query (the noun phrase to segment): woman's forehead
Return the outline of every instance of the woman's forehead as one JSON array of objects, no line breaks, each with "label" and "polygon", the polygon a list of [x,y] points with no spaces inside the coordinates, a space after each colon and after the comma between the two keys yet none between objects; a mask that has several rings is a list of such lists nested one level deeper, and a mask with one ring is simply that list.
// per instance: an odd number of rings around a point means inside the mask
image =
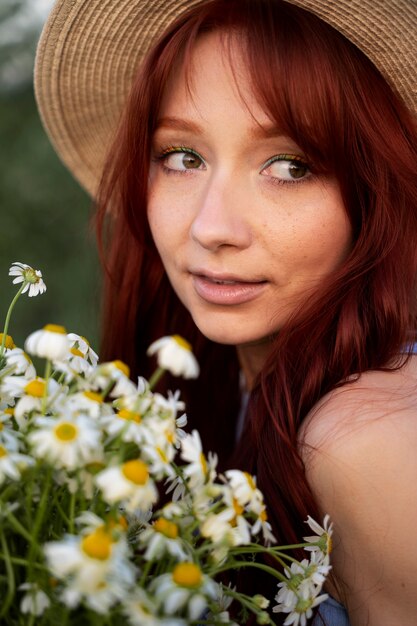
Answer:
[{"label": "woman's forehead", "polygon": [[263,136],[274,136],[277,131],[277,125],[259,102],[259,98],[255,91],[247,60],[244,53],[244,40],[234,33],[232,35],[219,31],[201,35],[196,41],[189,56],[174,68],[166,85],[159,110],[157,127],[162,127],[197,132],[201,131],[198,121],[204,122],[204,112],[213,108],[226,111],[229,107],[234,110],[238,109],[246,116],[250,117],[254,139]]}]

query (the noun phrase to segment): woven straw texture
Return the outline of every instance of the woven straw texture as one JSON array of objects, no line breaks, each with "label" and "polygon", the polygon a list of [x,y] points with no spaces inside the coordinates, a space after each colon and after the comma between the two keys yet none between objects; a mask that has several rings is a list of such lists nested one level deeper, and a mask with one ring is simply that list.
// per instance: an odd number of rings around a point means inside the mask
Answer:
[{"label": "woven straw texture", "polygon": [[[155,38],[177,17],[190,7],[199,4],[205,0],[58,0],[44,28],[38,47],[35,68],[35,92],[42,120],[57,153],[85,189],[94,196],[96,192],[106,152],[112,137],[136,69]],[[314,13],[336,28],[365,52],[413,111],[417,113],[417,0],[285,0]]]}]

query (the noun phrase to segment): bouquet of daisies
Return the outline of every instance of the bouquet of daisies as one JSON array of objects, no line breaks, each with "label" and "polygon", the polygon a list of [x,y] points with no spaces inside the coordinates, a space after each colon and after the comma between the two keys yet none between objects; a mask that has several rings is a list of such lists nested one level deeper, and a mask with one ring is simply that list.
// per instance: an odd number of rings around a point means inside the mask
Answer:
[{"label": "bouquet of daisies", "polygon": [[[262,494],[257,487],[255,477],[234,469],[218,475],[216,455],[204,453],[198,432],[185,433],[187,418],[178,392],[169,392],[166,398],[152,389],[164,371],[190,378],[198,375],[199,368],[188,343],[179,336],[165,337],[150,345],[149,354],[156,354],[159,367],[150,380],[130,381],[128,367],[120,361],[101,363],[85,338],[50,324],[28,336],[24,350],[17,348],[8,332],[11,312],[18,298],[26,292],[31,298],[47,290],[40,271],[21,263],[13,263],[9,273],[19,287],[7,313],[4,332],[0,334],[0,598],[0,622],[5,625],[54,624],[168,626],[245,623],[252,613],[259,624],[273,624],[273,612],[286,613],[285,624],[305,624],[315,607],[328,596],[320,592],[329,570],[331,527],[326,516],[322,527],[309,517],[307,523],[315,535],[303,539],[309,557],[299,562],[288,554],[289,549],[275,544]],[[276,605],[268,613],[269,600],[259,595],[249,596],[219,581],[221,572],[244,567],[261,568],[277,579]],[[277,569],[252,559],[260,551],[276,559]],[[44,372],[39,376],[28,354],[45,360]],[[168,492],[172,500],[158,507],[159,493]],[[235,607],[232,620],[228,610],[233,601]]]}]

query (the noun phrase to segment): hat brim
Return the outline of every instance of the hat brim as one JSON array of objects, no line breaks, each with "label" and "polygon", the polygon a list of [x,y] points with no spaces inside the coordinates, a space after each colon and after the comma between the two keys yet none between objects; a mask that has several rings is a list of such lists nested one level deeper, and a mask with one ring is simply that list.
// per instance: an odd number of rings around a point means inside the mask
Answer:
[{"label": "hat brim", "polygon": [[[53,145],[62,160],[81,184],[92,196],[96,194],[105,158],[135,73],[144,56],[157,37],[178,17],[193,6],[201,4],[204,0],[58,0],[45,25],[38,47],[35,65],[35,93],[42,120]],[[417,3],[413,0],[297,0],[285,0],[315,14],[333,26],[355,44],[370,58],[412,111],[417,114]]]}]

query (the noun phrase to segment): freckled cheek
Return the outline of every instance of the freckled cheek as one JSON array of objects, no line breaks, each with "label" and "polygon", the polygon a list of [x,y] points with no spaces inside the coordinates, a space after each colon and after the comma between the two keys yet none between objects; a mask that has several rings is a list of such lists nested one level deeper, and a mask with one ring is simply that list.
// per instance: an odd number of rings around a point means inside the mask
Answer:
[{"label": "freckled cheek", "polygon": [[[351,229],[347,216],[330,212],[327,219],[304,219],[290,221],[285,224],[281,223],[275,228],[269,228],[269,242],[268,246],[276,259],[281,261],[288,271],[307,272],[312,275],[327,273],[339,266],[347,256],[351,248]],[[315,215],[319,214],[316,210]]]},{"label": "freckled cheek", "polygon": [[183,218],[180,208],[175,205],[175,203],[166,198],[162,199],[154,194],[150,194],[148,202],[148,211],[147,209],[148,220],[153,240],[166,269],[173,263],[178,256],[178,252],[186,236],[186,227],[183,222]]},{"label": "freckled cheek", "polygon": [[300,241],[299,245],[305,252],[305,259],[315,265],[318,271],[331,271],[339,266],[348,255],[351,248],[351,227],[346,217],[342,214],[339,219],[331,221],[331,215],[329,220],[314,224],[309,231],[305,235],[304,242]]}]

